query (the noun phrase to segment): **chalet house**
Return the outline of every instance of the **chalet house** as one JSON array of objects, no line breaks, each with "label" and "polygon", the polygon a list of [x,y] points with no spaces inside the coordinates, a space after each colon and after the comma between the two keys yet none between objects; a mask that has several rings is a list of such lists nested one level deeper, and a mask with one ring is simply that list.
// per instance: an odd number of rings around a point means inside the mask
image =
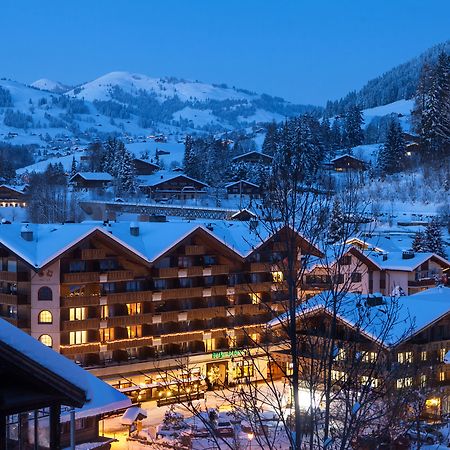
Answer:
[{"label": "chalet house", "polygon": [[347,240],[348,249],[344,251],[338,262],[334,260],[333,254],[329,255],[326,263],[319,260],[306,271],[302,287],[303,295],[310,296],[322,290],[330,289],[332,277],[339,277],[339,283],[346,286],[346,290],[363,294],[378,293],[389,295],[397,291],[404,295],[410,295],[436,286],[440,284],[448,284],[450,265],[449,261],[433,253],[416,253],[409,251],[389,251],[356,238]]},{"label": "chalet house", "polygon": [[152,199],[159,201],[164,200],[164,201],[173,199],[177,200],[196,199],[204,197],[207,193],[207,189],[209,186],[201,181],[191,178],[184,174],[161,171],[153,175],[140,177],[139,189]]},{"label": "chalet house", "polygon": [[10,186],[3,183],[0,187],[0,207],[26,207],[27,203],[27,196],[23,189],[18,187]]},{"label": "chalet house", "polygon": [[134,162],[135,172],[137,176],[144,175],[150,175],[160,170],[159,166],[149,161],[141,159],[136,158],[132,161]]},{"label": "chalet house", "polygon": [[96,448],[109,450],[111,440],[99,438],[99,422],[103,414],[124,409],[132,404],[126,396],[27,334],[4,320],[0,318],[0,371],[2,383],[0,387],[0,449],[23,448],[56,449],[67,447],[70,443],[71,428],[73,432],[75,445],[85,442],[97,442]]},{"label": "chalet house", "polygon": [[237,157],[232,158],[232,162],[237,163],[241,162],[248,163],[256,163],[261,164],[266,166],[270,166],[273,160],[272,156],[256,151],[252,151],[241,155],[235,156]]},{"label": "chalet house", "polygon": [[363,171],[367,169],[367,163],[364,161],[355,157],[355,156],[349,154],[345,154],[335,158],[330,161],[331,166],[330,166],[332,170],[339,172],[354,171]]},{"label": "chalet house", "polygon": [[[378,320],[377,317],[382,318],[393,304],[389,297],[348,294],[340,300],[337,315],[337,322],[334,341],[337,348],[335,362],[332,368],[332,379],[337,382],[347,380],[347,360],[351,366],[356,351],[364,360],[371,363],[377,376],[370,380],[361,372],[361,380],[356,380],[353,372],[353,383],[370,383],[375,389],[384,381],[393,389],[400,391],[408,389],[420,389],[427,395],[423,415],[436,419],[450,412],[450,288],[440,286],[406,297],[398,297],[398,307],[394,307],[395,320],[389,329],[389,334],[382,330],[386,320]],[[297,308],[297,326],[299,338],[304,337],[304,342],[301,347],[302,369],[309,371],[320,353],[321,343],[325,351],[330,351],[326,341],[328,335],[332,313],[331,293],[323,292]],[[274,351],[278,367],[283,368],[278,375],[284,376],[289,373],[290,357],[287,353]],[[284,333],[282,326],[288,318],[285,313],[268,323],[274,333]],[[371,314],[360,314],[357,309],[362,307],[371,310]],[[314,341],[314,351],[307,349]]]},{"label": "chalet house", "polygon": [[101,189],[105,188],[112,183],[113,177],[109,173],[103,172],[78,172],[70,178],[69,182],[73,184],[76,189],[80,190]]},{"label": "chalet house", "polygon": [[227,198],[232,199],[238,199],[242,198],[251,199],[256,199],[260,197],[260,187],[257,185],[248,181],[243,180],[239,180],[239,181],[228,183],[225,187],[227,194]]},{"label": "chalet house", "polygon": [[[176,358],[187,354],[198,371],[197,380],[204,380],[211,369],[217,370],[223,382],[238,382],[245,377],[245,348],[250,338],[258,341],[261,329],[286,300],[287,290],[278,264],[286,255],[285,234],[293,231],[282,229],[270,237],[261,225],[257,231],[250,231],[247,224],[239,221],[202,223],[184,222],[33,224],[24,227],[14,224],[0,224],[0,247],[2,266],[0,273],[0,316],[53,349],[87,367],[96,375],[116,386],[140,396],[135,399],[157,398],[166,393],[167,387],[159,371],[166,366],[176,365]],[[297,253],[321,255],[320,251],[296,234]],[[252,376],[257,377],[265,371],[262,360],[261,370],[255,370]]]}]

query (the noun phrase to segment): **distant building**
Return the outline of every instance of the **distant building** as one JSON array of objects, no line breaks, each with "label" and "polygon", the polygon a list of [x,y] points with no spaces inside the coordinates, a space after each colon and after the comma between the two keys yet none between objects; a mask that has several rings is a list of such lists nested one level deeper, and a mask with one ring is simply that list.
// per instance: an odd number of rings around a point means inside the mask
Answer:
[{"label": "distant building", "polygon": [[232,157],[232,162],[238,163],[239,162],[253,163],[257,163],[268,166],[272,164],[273,159],[272,156],[256,151],[251,151],[237,156],[233,158]]},{"label": "distant building", "polygon": [[135,168],[135,173],[137,176],[144,175],[150,175],[158,171],[160,168],[159,166],[149,161],[141,159],[136,158],[133,160]]},{"label": "distant building", "polygon": [[27,196],[25,192],[23,187],[21,188],[4,184],[0,185],[0,207],[27,207]]},{"label": "distant building", "polygon": [[88,190],[90,189],[105,188],[113,181],[113,177],[109,173],[103,172],[78,172],[70,178],[69,182],[74,185],[76,189],[84,189]]},{"label": "distant building", "polygon": [[109,450],[111,440],[99,438],[99,421],[103,414],[127,408],[132,403],[126,396],[45,345],[4,320],[0,318],[0,372],[2,382],[0,386],[0,450],[20,448],[57,449],[70,445],[71,427],[74,434],[74,445],[86,442],[96,442],[96,448]]},{"label": "distant building", "polygon": [[151,198],[155,200],[167,200],[174,199],[179,200],[194,199],[204,197],[207,193],[207,189],[209,186],[205,183],[187,176],[178,172],[170,172],[160,171],[153,175],[140,177],[139,189]]},{"label": "distant building", "polygon": [[364,161],[355,157],[355,156],[349,154],[345,154],[335,158],[330,161],[330,169],[340,172],[351,171],[362,171],[367,169],[367,163]]},{"label": "distant building", "polygon": [[249,199],[260,198],[260,187],[257,185],[248,181],[242,180],[238,181],[229,183],[225,186],[227,193],[227,197],[230,199],[239,199],[243,197]]}]

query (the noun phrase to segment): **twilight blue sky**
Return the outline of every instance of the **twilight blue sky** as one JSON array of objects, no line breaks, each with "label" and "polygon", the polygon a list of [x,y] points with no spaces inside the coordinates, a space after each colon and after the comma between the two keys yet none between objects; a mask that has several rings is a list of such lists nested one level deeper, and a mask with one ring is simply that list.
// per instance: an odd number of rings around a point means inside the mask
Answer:
[{"label": "twilight blue sky", "polygon": [[227,84],[280,96],[295,102],[320,104],[339,97],[392,67],[413,57],[429,47],[450,38],[450,0],[138,0],[0,0],[0,76],[28,83],[44,77],[72,84],[84,82],[114,70],[122,70],[156,76],[171,76]]}]

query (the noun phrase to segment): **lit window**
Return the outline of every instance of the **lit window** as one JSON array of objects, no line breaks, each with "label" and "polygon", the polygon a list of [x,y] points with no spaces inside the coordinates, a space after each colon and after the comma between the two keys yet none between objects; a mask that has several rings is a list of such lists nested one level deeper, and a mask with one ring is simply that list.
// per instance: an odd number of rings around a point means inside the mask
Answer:
[{"label": "lit window", "polygon": [[273,272],[272,273],[272,281],[275,283],[280,283],[284,281],[284,276],[283,272],[279,271],[275,271]]},{"label": "lit window", "polygon": [[204,341],[205,347],[205,351],[207,352],[214,351],[215,349],[215,339],[205,339]]},{"label": "lit window", "polygon": [[411,387],[413,383],[413,378],[411,377],[407,377],[405,378],[397,379],[396,386],[397,384],[397,389],[403,389],[401,388]]},{"label": "lit window", "polygon": [[86,329],[81,331],[74,331],[69,333],[69,339],[70,345],[82,344],[87,343],[87,333]]},{"label": "lit window", "polygon": [[100,341],[102,342],[106,342],[114,340],[114,328],[105,328],[99,330],[100,334]]},{"label": "lit window", "polygon": [[365,385],[370,385],[371,388],[377,388],[379,385],[379,381],[377,378],[373,378],[368,376],[362,376],[361,379],[362,384]]},{"label": "lit window", "polygon": [[86,318],[86,309],[88,308],[82,307],[78,307],[76,308],[70,308],[69,311],[69,319],[70,321],[79,320],[85,320]]},{"label": "lit window", "polygon": [[427,381],[427,376],[425,375],[421,375],[420,378],[420,385],[422,388],[426,387]]},{"label": "lit window", "polygon": [[39,341],[43,344],[49,347],[52,347],[52,338],[48,334],[44,334],[39,337]]},{"label": "lit window", "polygon": [[133,315],[142,313],[141,312],[141,303],[128,303],[127,306],[128,315]]},{"label": "lit window", "polygon": [[235,370],[235,378],[245,378],[252,377],[254,373],[254,368],[253,361],[245,360],[243,361],[239,361],[236,363]]},{"label": "lit window", "polygon": [[377,358],[377,352],[365,352],[363,355],[362,360],[363,362],[372,363],[376,362]]},{"label": "lit window", "polygon": [[261,294],[259,293],[249,293],[252,304],[259,304],[261,301]]},{"label": "lit window", "polygon": [[443,372],[442,370],[439,374],[439,381],[445,381],[446,378],[444,370]]},{"label": "lit window", "polygon": [[41,301],[52,301],[53,298],[52,291],[49,287],[45,286],[42,286],[38,291],[38,300]]},{"label": "lit window", "polygon": [[142,326],[140,325],[135,325],[133,326],[127,326],[127,330],[128,338],[130,339],[140,337],[142,337]]},{"label": "lit window", "polygon": [[335,381],[345,382],[347,378],[346,374],[344,372],[335,370],[331,370],[331,378],[334,382]]},{"label": "lit window", "polygon": [[109,310],[108,305],[101,305],[101,310],[100,312],[101,316],[101,320],[104,320],[108,318],[109,316]]},{"label": "lit window", "polygon": [[51,312],[47,310],[44,310],[40,312],[38,318],[38,323],[41,324],[51,324],[52,322],[52,316]]},{"label": "lit window", "polygon": [[427,351],[421,351],[421,361],[427,361]]},{"label": "lit window", "polygon": [[336,356],[336,360],[340,361],[345,360],[346,356],[346,354],[345,349],[341,348],[339,348]]},{"label": "lit window", "polygon": [[408,364],[413,362],[413,357],[412,352],[400,352],[402,353],[398,353],[397,359],[400,364]]},{"label": "lit window", "polygon": [[443,362],[446,354],[446,350],[445,348],[441,348],[439,351],[439,357],[441,362]]}]

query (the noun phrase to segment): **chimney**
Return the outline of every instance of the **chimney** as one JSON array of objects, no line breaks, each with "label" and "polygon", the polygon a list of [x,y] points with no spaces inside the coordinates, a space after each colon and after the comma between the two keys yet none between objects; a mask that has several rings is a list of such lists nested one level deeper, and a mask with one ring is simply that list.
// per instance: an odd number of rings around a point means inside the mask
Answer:
[{"label": "chimney", "polygon": [[406,251],[403,251],[402,254],[402,259],[413,259],[415,255],[414,251],[410,250]]},{"label": "chimney", "polygon": [[33,241],[33,231],[27,227],[29,226],[27,225],[23,225],[21,228],[21,236],[24,240],[29,241]]},{"label": "chimney", "polygon": [[133,236],[139,236],[139,225],[137,223],[133,222],[131,222],[130,225],[130,234]]}]

